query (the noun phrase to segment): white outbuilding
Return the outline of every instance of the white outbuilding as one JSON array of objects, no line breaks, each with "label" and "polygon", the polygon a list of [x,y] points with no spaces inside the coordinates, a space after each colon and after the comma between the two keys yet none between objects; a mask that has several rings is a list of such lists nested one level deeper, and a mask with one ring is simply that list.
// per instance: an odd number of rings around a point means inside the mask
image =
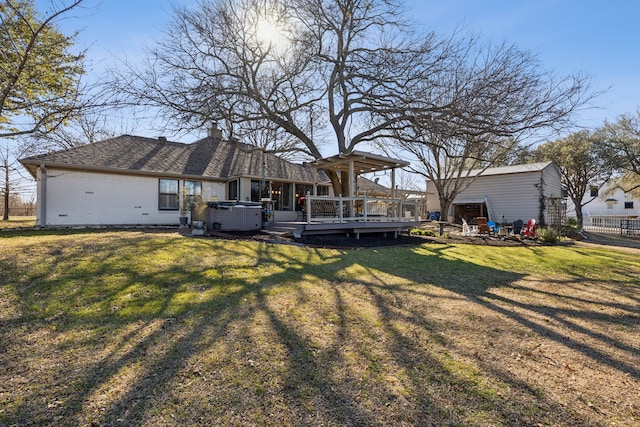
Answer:
[{"label": "white outbuilding", "polygon": [[470,184],[454,200],[448,212],[444,216],[440,211],[438,195],[433,186],[427,183],[427,207],[433,213],[432,217],[438,217],[449,222],[460,223],[463,218],[470,224],[474,224],[477,217],[487,217],[489,221],[508,224],[520,219],[526,223],[528,219],[534,219],[541,224],[555,224],[559,220],[558,215],[564,216],[566,211],[566,203],[563,195],[560,172],[553,162],[542,162],[491,168],[483,170],[473,170],[469,172]]}]

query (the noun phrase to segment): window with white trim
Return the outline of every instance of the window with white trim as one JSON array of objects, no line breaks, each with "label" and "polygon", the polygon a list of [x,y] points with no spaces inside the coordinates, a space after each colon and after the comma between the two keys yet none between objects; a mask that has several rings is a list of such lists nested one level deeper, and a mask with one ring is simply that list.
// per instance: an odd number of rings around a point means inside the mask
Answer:
[{"label": "window with white trim", "polygon": [[177,211],[179,208],[179,180],[175,179],[159,179],[159,188],[158,209],[160,210]]}]

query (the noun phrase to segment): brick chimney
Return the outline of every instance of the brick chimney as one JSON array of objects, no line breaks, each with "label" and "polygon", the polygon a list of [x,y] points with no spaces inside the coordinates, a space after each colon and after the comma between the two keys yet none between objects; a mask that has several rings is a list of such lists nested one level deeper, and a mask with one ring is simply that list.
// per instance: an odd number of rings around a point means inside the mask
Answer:
[{"label": "brick chimney", "polygon": [[211,127],[208,132],[208,136],[212,138],[221,139],[222,139],[222,132],[218,127],[218,126],[217,122],[213,122]]}]

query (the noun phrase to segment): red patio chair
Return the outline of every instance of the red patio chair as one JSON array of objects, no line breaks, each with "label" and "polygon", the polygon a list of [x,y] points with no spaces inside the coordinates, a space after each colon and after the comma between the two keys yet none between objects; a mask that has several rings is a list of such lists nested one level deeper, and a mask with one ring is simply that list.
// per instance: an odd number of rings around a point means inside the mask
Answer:
[{"label": "red patio chair", "polygon": [[529,237],[533,238],[536,236],[537,230],[537,224],[535,219],[530,219],[527,223],[523,231],[522,235],[526,237]]}]

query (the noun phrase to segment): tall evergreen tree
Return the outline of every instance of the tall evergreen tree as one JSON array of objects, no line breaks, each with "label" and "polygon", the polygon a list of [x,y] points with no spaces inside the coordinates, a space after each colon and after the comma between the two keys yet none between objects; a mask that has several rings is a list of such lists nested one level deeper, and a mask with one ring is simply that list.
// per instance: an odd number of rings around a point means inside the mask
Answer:
[{"label": "tall evergreen tree", "polygon": [[78,108],[80,78],[84,71],[83,60],[85,54],[72,52],[75,34],[68,36],[61,33],[55,25],[58,19],[80,4],[84,0],[76,0],[42,13],[37,12],[33,0],[7,0],[0,3],[0,138],[8,138],[54,129],[64,123]]}]

